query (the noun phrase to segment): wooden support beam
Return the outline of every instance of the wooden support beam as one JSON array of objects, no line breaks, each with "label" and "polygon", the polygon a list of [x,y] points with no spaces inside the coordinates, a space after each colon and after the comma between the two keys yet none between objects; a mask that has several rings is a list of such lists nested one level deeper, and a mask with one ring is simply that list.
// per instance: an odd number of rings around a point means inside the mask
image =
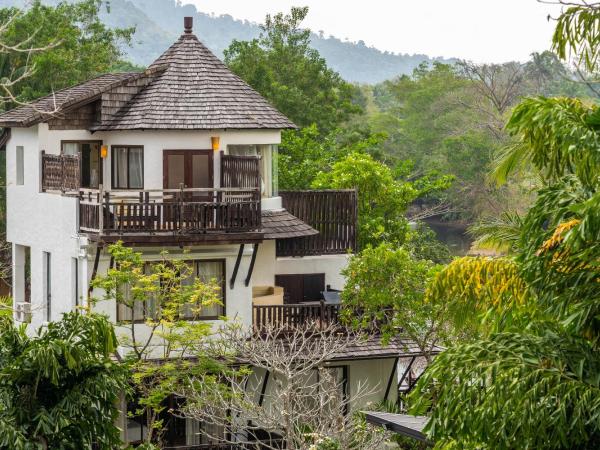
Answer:
[{"label": "wooden support beam", "polygon": [[410,371],[415,360],[416,360],[416,356],[413,356],[409,364],[405,370],[399,382],[398,383],[398,388],[399,390],[406,377]]},{"label": "wooden support beam", "polygon": [[392,383],[396,373],[397,367],[399,361],[399,357],[396,357],[393,362],[393,366],[387,385],[384,397],[384,401],[388,401],[389,394],[391,390]]},{"label": "wooden support beam", "polygon": [[95,278],[96,277],[99,264],[100,255],[102,248],[101,246],[97,246],[96,249],[96,253],[94,261],[94,264],[91,277],[90,282],[88,286],[88,297],[91,295],[93,290],[92,283]]},{"label": "wooden support beam", "polygon": [[259,245],[260,244],[256,243],[253,246],[253,251],[247,276],[245,280],[245,287],[249,286],[249,285],[252,275],[255,263],[258,249]]},{"label": "wooden support beam", "polygon": [[230,281],[230,289],[233,289],[237,276],[237,275],[243,254],[244,249],[245,245],[241,243],[239,250],[234,268]]},{"label": "wooden support beam", "polygon": [[265,374],[261,388],[261,391],[258,403],[258,406],[262,406],[263,404],[267,386],[270,374],[270,371],[266,370],[265,369]]}]

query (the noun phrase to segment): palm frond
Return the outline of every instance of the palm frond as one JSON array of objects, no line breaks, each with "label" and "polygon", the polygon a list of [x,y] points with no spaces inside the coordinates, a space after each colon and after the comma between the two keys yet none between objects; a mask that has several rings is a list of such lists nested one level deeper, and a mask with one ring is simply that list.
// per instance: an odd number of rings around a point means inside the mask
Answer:
[{"label": "palm frond", "polygon": [[515,212],[504,212],[498,217],[493,218],[491,217],[482,220],[468,229],[468,233],[475,238],[474,245],[480,248],[492,249],[512,254],[518,250],[518,244],[520,237],[523,220],[519,214]]},{"label": "palm frond", "polygon": [[426,296],[428,301],[443,302],[446,306],[445,312],[459,330],[469,333],[488,333],[510,323],[520,323],[525,316],[530,317],[536,313],[531,291],[520,275],[515,261],[510,258],[464,257],[455,260],[438,273],[428,288]]},{"label": "palm frond", "polygon": [[492,163],[492,168],[488,177],[489,180],[499,186],[505,184],[507,181],[509,176],[530,166],[532,156],[532,152],[530,147],[521,143],[515,143],[500,150],[495,157]]}]

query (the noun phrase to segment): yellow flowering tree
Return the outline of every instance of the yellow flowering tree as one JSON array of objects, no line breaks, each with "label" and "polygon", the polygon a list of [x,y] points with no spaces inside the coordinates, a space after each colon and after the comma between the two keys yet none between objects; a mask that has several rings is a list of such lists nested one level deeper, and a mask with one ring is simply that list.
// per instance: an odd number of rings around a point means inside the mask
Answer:
[{"label": "yellow flowering tree", "polygon": [[[449,311],[471,313],[476,320],[490,319],[494,326],[481,338],[452,347],[440,354],[423,376],[411,396],[414,412],[430,411],[431,418],[426,431],[439,448],[550,449],[574,449],[597,448],[600,444],[600,107],[571,98],[540,98],[526,99],[513,110],[506,127],[518,143],[503,154],[496,175],[505,178],[515,168],[525,165],[538,172],[542,183],[533,205],[518,222],[517,233],[511,233],[510,256],[499,259],[459,259],[438,274],[430,289],[431,298],[449,301]],[[583,50],[580,60],[590,72],[596,70],[600,46],[600,5],[583,4],[565,11],[559,20],[554,42],[559,53]]]}]

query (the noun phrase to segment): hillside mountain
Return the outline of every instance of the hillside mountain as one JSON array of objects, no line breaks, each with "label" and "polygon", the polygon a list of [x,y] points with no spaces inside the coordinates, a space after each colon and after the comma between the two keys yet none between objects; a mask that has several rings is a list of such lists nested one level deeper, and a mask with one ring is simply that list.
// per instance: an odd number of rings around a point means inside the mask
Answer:
[{"label": "hillside mountain", "polygon": [[[131,47],[124,49],[127,59],[136,64],[145,66],[150,63],[175,41],[182,32],[184,16],[194,16],[194,31],[203,42],[220,58],[233,39],[248,40],[258,36],[260,32],[259,25],[247,21],[237,20],[228,15],[216,16],[198,11],[195,6],[187,4],[180,0],[107,0],[108,8],[103,7],[101,15],[103,21],[112,27],[137,27]],[[425,55],[394,54],[366,46],[362,40],[356,43],[343,41],[335,37],[313,34],[312,44],[326,60],[329,66],[341,74],[348,81],[372,84],[404,74],[408,74],[423,61],[443,60],[440,58],[431,58]],[[26,0],[4,0],[8,5],[23,6]],[[49,4],[55,4],[59,0],[43,0]]]}]

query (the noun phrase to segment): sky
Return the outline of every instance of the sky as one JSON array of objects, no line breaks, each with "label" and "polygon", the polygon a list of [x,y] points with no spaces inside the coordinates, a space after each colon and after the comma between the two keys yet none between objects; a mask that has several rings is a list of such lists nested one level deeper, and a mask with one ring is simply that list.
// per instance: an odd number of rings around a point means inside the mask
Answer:
[{"label": "sky", "polygon": [[421,53],[431,56],[454,57],[479,62],[504,62],[512,60],[526,61],[532,52],[549,49],[554,24],[546,18],[550,14],[555,18],[560,11],[560,6],[541,3],[535,0],[294,0],[184,0],[181,3],[192,3],[202,12],[231,15],[236,18],[261,23],[266,14],[289,10],[291,6],[309,6],[310,11],[304,25],[316,32],[322,30],[326,36],[333,35],[339,38],[354,41],[362,40],[369,46],[398,53]]}]

